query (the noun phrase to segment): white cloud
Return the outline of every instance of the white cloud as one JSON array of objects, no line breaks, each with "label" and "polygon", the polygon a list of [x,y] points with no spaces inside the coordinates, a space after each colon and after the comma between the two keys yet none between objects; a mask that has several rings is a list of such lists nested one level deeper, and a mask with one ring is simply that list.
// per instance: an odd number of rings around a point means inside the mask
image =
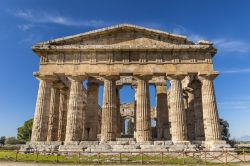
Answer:
[{"label": "white cloud", "polygon": [[231,74],[246,73],[250,73],[250,68],[242,68],[240,69],[234,69],[220,70],[222,73],[227,74]]},{"label": "white cloud", "polygon": [[218,107],[219,105],[220,109],[233,111],[242,112],[250,112],[250,100],[243,99],[243,100],[236,99],[231,101],[218,102]]},{"label": "white cloud", "polygon": [[20,24],[16,26],[18,27],[18,28],[24,31],[31,29],[31,28],[35,26],[31,24]]},{"label": "white cloud", "polygon": [[[10,13],[15,16],[24,20],[25,20],[29,22],[26,24],[20,24],[19,23],[18,28],[25,31],[30,29],[36,25],[37,26],[36,24],[43,23],[50,23],[60,25],[70,26],[83,27],[91,27],[96,28],[106,26],[111,24],[109,21],[109,23],[105,21],[92,19],[93,20],[80,20],[65,16],[57,12],[51,12],[40,10],[37,11],[28,9],[24,10],[18,10],[9,10]],[[250,52],[250,41],[249,43],[245,41],[241,40],[230,39],[222,38],[215,38],[210,40],[216,45],[214,46],[218,48],[218,52],[227,53],[245,53]],[[205,36],[195,33],[188,29],[180,25],[175,24],[170,32],[176,34],[184,35],[188,37],[192,41],[196,42],[200,40],[207,39]],[[164,25],[160,23],[146,22],[148,23],[143,23],[153,28],[166,29]]]},{"label": "white cloud", "polygon": [[176,25],[176,23],[173,28],[173,30],[171,30],[172,33],[177,34],[184,35],[188,37],[188,39],[193,41],[196,42],[200,40],[206,39],[205,37],[199,34],[195,33],[194,33],[188,29],[180,25]]},{"label": "white cloud", "polygon": [[[219,52],[227,53],[231,52],[240,53],[245,53],[250,52],[250,42],[248,42],[241,40],[234,39],[220,38],[212,38],[211,41],[212,42],[216,45],[214,46],[217,47]],[[191,40],[195,42],[199,41],[204,39],[207,40],[207,37],[200,35],[201,34],[194,33],[188,29],[180,25],[175,25],[175,26],[172,31],[172,33],[178,34],[185,35]]]},{"label": "white cloud", "polygon": [[238,40],[231,40],[220,38],[222,39],[215,39],[214,42],[217,47],[218,45],[219,51],[220,49],[224,52],[233,52],[246,53],[250,51],[250,43],[244,42],[246,41]]},{"label": "white cloud", "polygon": [[43,37],[41,34],[35,33],[37,34],[29,34],[23,39],[19,41],[19,44],[22,44],[29,45],[29,46],[41,41],[42,41]]},{"label": "white cloud", "polygon": [[[55,12],[38,11],[30,10],[17,10],[13,11],[9,11],[12,12],[10,13],[17,17],[27,21],[34,24],[35,23],[49,23],[61,25],[72,26],[81,26],[94,27],[98,27],[106,25],[106,23],[102,20],[93,20],[95,19],[89,20],[78,20],[68,17],[65,16]],[[20,29],[28,29],[23,26],[20,26]]]}]

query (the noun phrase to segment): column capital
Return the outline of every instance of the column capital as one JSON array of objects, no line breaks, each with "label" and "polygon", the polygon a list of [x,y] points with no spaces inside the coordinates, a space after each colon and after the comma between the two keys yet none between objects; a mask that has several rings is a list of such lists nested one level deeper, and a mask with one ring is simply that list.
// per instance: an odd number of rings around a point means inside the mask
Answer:
[{"label": "column capital", "polygon": [[56,75],[53,75],[53,73],[49,73],[43,74],[39,72],[34,72],[33,75],[39,80],[45,80],[49,82],[51,82],[55,81],[59,79]]},{"label": "column capital", "polygon": [[67,75],[68,79],[72,81],[74,80],[75,81],[82,81],[86,79],[87,79],[87,75],[80,75],[74,74],[72,75]]},{"label": "column capital", "polygon": [[120,79],[120,75],[101,75],[104,80],[119,80]]},{"label": "column capital", "polygon": [[148,80],[152,79],[152,75],[153,77],[152,73],[133,73],[135,79],[140,80]]},{"label": "column capital", "polygon": [[154,82],[155,86],[166,86],[166,77],[164,76],[156,76],[158,77],[153,77],[152,81]]},{"label": "column capital", "polygon": [[174,80],[182,80],[183,79],[188,75],[184,74],[170,74],[172,75],[167,75],[167,79],[171,80],[169,81]]},{"label": "column capital", "polygon": [[198,80],[202,81],[205,80],[212,80],[216,78],[219,74],[220,73],[216,72],[214,73],[206,73],[208,74],[203,73],[199,73],[198,76]]},{"label": "column capital", "polygon": [[132,79],[132,80],[131,84],[132,88],[136,88],[138,84],[137,80],[136,79]]}]

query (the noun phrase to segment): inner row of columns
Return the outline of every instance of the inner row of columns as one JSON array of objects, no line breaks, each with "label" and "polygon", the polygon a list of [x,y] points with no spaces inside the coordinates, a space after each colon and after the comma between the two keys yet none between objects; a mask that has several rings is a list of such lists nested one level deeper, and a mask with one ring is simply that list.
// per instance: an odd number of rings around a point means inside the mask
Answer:
[{"label": "inner row of columns", "polygon": [[[48,77],[39,77],[40,81],[35,114],[31,141],[64,141],[68,143],[85,140],[97,140],[98,133],[101,133],[100,141],[111,141],[121,137],[121,121],[119,91],[120,87],[116,86],[116,81],[120,76],[104,76],[103,104],[102,109],[101,124],[99,124],[98,116],[98,90],[99,86],[98,82],[89,80],[88,85],[86,103],[84,103],[83,81],[88,77],[78,76],[70,76],[69,79],[71,83],[69,88],[67,88],[53,79]],[[175,142],[182,141],[187,141],[190,136],[187,132],[189,126],[187,121],[185,108],[194,108],[194,113],[196,118],[194,127],[195,139],[199,140],[203,130],[206,140],[219,140],[221,139],[213,84],[212,78],[207,76],[199,78],[201,82],[201,90],[202,98],[194,98],[198,95],[194,95],[187,90],[188,100],[193,99],[193,102],[188,102],[189,106],[185,106],[181,80],[185,77],[182,76],[167,76],[171,83],[169,102],[167,94],[166,83],[155,83],[156,88],[157,108],[157,139],[170,140]],[[135,118],[135,132],[134,136],[137,142],[152,141],[149,92],[149,80],[152,78],[148,76],[136,76],[137,84],[134,84],[136,105]],[[202,128],[200,122],[204,122]]]}]

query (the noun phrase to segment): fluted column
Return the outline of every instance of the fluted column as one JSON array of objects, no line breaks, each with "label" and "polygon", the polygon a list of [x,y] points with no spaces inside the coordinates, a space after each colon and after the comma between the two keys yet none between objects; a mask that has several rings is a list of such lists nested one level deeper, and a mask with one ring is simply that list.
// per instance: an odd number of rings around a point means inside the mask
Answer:
[{"label": "fluted column", "polygon": [[131,87],[132,85],[132,87],[134,90],[134,134],[133,132],[134,138],[138,138],[136,136],[136,118],[137,110],[136,112],[137,104],[137,82],[135,81],[133,81]]},{"label": "fluted column", "polygon": [[127,119],[123,118],[121,120],[122,127],[121,130],[122,130],[122,134],[125,135],[126,134],[125,131],[125,120]]},{"label": "fluted column", "polygon": [[59,91],[60,91],[58,87],[54,84],[51,89],[50,109],[49,114],[48,131],[47,137],[47,141],[57,141],[57,139],[58,133],[57,135],[58,130],[59,114],[59,100],[60,102],[59,94],[60,96]]},{"label": "fluted column", "polygon": [[193,84],[191,85],[194,90],[194,107],[195,123],[195,140],[204,140],[204,128],[203,115],[202,102],[201,89],[201,85],[200,81],[196,80],[195,80]]},{"label": "fluted column", "polygon": [[85,117],[85,139],[88,140],[95,140],[97,139],[98,129],[98,113],[99,109],[98,100],[98,93],[99,85],[97,81],[98,80],[96,80],[89,78],[88,82],[87,95],[87,101],[86,103],[87,105]]},{"label": "fluted column", "polygon": [[82,137],[83,127],[83,87],[82,83],[83,81],[83,77],[81,76],[70,76],[69,78],[71,82],[69,100],[68,111],[67,118],[66,135],[65,142],[66,144],[70,144],[70,142],[79,141],[81,141]]},{"label": "fluted column", "polygon": [[59,111],[59,115],[58,132],[58,141],[65,141],[66,127],[67,121],[68,101],[68,89],[64,88],[63,88],[61,89],[60,90],[60,94]]},{"label": "fluted column", "polygon": [[116,139],[117,129],[117,110],[116,91],[116,81],[114,81],[118,78],[114,76],[106,76],[104,79],[103,101],[102,119],[101,134],[101,141],[111,141]]},{"label": "fluted column", "polygon": [[149,87],[148,80],[151,78],[144,76],[146,77],[138,77],[137,84],[138,82],[137,87],[136,95],[137,99],[136,108],[136,139],[138,142],[149,141],[152,139],[151,132],[151,117],[150,108],[149,91]]},{"label": "fluted column", "polygon": [[122,127],[122,122],[120,110],[120,90],[121,86],[117,85],[116,88],[116,96],[117,110],[117,133],[116,137],[118,138],[121,137]]},{"label": "fluted column", "polygon": [[170,80],[171,85],[170,94],[170,103],[171,125],[172,141],[176,142],[181,141],[185,141],[187,140],[187,136],[186,117],[184,107],[183,94],[182,89],[181,78],[182,80],[183,76],[170,76],[168,77]]},{"label": "fluted column", "polygon": [[170,131],[169,120],[168,103],[166,85],[166,81],[164,82],[157,82],[155,83],[156,89],[156,113],[157,119],[156,123],[157,133],[157,138],[159,139],[170,140]]},{"label": "fluted column", "polygon": [[50,103],[51,92],[52,82],[54,80],[49,77],[51,76],[40,76],[36,75],[36,77],[40,80],[37,98],[35,112],[32,130],[31,142],[44,141],[46,141],[48,128],[48,122]]},{"label": "fluted column", "polygon": [[195,140],[195,122],[194,105],[194,90],[188,87],[185,88],[185,93],[187,96],[187,101],[186,116],[187,132],[188,141],[189,140]]},{"label": "fluted column", "polygon": [[220,131],[219,118],[218,114],[216,101],[214,89],[213,81],[212,81],[215,76],[213,75],[209,75],[205,76],[199,76],[200,81],[201,79],[202,86],[201,91],[202,89],[202,99],[203,115],[205,134],[205,139],[206,141],[210,141],[221,140],[221,135]]}]

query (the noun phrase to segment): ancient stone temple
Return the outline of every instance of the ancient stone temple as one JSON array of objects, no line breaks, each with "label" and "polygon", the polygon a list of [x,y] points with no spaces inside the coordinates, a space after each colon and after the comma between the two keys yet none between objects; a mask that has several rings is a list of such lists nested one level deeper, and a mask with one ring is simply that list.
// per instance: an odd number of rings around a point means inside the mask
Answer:
[{"label": "ancient stone temple", "polygon": [[[127,149],[131,150],[179,148],[194,149],[197,145],[209,149],[216,149],[229,146],[221,139],[220,126],[213,81],[219,73],[213,69],[213,58],[216,54],[216,50],[211,42],[205,41],[193,42],[182,36],[128,24],[122,24],[75,35],[51,40],[34,45],[32,49],[40,58],[40,65],[39,70],[33,74],[40,81],[37,97],[31,141],[29,146],[48,145],[53,145],[61,150],[83,149],[88,150],[105,150],[110,149],[114,151],[127,145]],[[120,96],[119,91],[123,85],[131,85],[135,92],[134,115],[134,131],[130,138],[124,138],[122,134],[122,115],[120,109]],[[156,90],[156,109],[155,113],[156,127],[156,135],[152,134],[149,85],[154,85]],[[103,102],[101,106],[98,105],[99,86],[103,86]],[[87,82],[87,88],[83,87],[83,82]]]}]

